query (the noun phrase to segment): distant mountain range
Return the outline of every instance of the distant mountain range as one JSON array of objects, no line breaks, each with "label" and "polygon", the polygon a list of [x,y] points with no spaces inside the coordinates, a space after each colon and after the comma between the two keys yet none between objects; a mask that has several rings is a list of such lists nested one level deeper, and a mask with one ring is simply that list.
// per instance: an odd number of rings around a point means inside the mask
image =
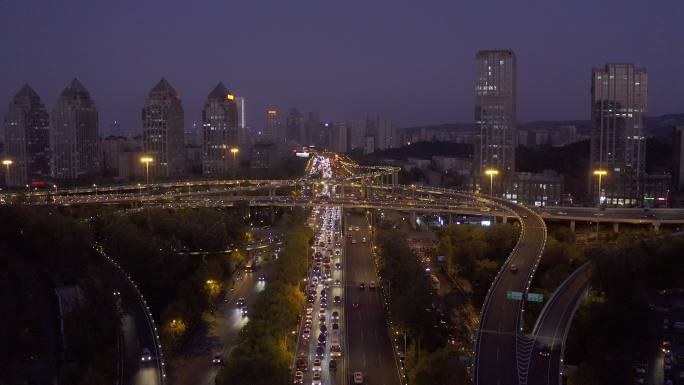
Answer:
[{"label": "distant mountain range", "polygon": [[[684,113],[679,113],[675,114],[669,114],[651,117],[646,117],[646,136],[659,136],[670,135],[674,126],[680,125],[684,125]],[[535,121],[524,123],[519,123],[518,129],[555,129],[564,126],[573,125],[577,127],[579,134],[589,134],[591,123],[589,120],[564,120],[562,121]],[[420,126],[403,128],[402,130],[410,133],[419,130],[424,127],[429,131],[466,131],[475,130],[475,123],[448,123],[446,124],[441,124],[425,126]]]}]

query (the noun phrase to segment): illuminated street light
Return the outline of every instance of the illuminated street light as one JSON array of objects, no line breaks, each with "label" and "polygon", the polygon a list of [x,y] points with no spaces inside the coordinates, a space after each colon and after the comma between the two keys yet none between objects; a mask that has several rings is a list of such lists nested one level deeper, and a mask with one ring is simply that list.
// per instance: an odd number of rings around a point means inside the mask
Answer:
[{"label": "illuminated street light", "polygon": [[598,176],[598,201],[599,207],[601,204],[601,187],[602,177],[607,175],[607,171],[605,170],[594,170],[592,175]]},{"label": "illuminated street light", "polygon": [[[599,208],[601,205],[601,187],[602,177],[607,175],[607,171],[599,169],[600,170],[595,170],[593,171],[593,175],[598,176],[598,202]],[[600,221],[598,215],[597,217],[596,224],[597,222],[596,231],[596,237],[597,243],[599,240],[599,225]]]},{"label": "illuminated street light", "polygon": [[155,160],[151,157],[147,156],[144,156],[139,160],[143,163],[145,163],[146,169],[146,184],[150,185],[149,184],[149,164],[153,162]]},{"label": "illuminated street light", "polygon": [[494,175],[498,175],[499,174],[498,170],[492,169],[487,169],[485,172],[485,174],[489,175],[490,179],[490,196],[493,196],[493,179]]},{"label": "illuminated street light", "polygon": [[6,185],[9,186],[9,169],[11,164],[12,166],[13,162],[13,161],[9,159],[4,159],[3,161],[2,159],[2,164],[6,166]]}]

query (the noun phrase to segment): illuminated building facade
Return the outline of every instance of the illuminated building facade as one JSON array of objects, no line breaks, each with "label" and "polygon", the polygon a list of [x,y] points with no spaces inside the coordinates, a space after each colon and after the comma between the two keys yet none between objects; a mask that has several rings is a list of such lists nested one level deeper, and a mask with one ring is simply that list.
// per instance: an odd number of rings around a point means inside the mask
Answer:
[{"label": "illuminated building facade", "polygon": [[498,170],[503,177],[515,171],[515,151],[517,143],[516,120],[516,57],[512,50],[481,50],[476,55],[475,104],[475,120],[479,133],[479,145],[475,151],[476,162],[475,171],[482,175],[486,169],[491,168]]},{"label": "illuminated building facade", "polygon": [[223,83],[219,83],[209,95],[202,111],[202,131],[203,135],[202,170],[203,175],[227,176],[229,172],[237,170],[240,139],[239,134],[239,121],[238,110],[234,94],[229,91]]},{"label": "illuminated building facade", "polygon": [[184,130],[184,113],[180,98],[177,92],[164,78],[151,90],[142,111],[143,131],[143,149],[145,154],[153,158],[153,162],[149,165],[150,175],[165,178],[177,177],[184,173],[185,165]]},{"label": "illuminated building facade", "polygon": [[598,198],[598,180],[592,174],[594,170],[606,170],[607,174],[602,181],[601,204],[612,206],[633,206],[642,204],[646,176],[645,161],[646,152],[644,131],[648,97],[648,77],[645,69],[636,69],[633,64],[608,64],[603,68],[592,69],[591,104],[591,138],[589,188],[590,196]]},{"label": "illuminated building facade", "polygon": [[13,163],[8,167],[9,173],[7,180],[8,186],[22,186],[36,182],[40,183],[48,179],[50,173],[49,122],[49,115],[38,94],[27,84],[18,92],[9,104],[8,110],[4,116],[5,136],[5,157]]},{"label": "illuminated building facade", "polygon": [[50,133],[51,161],[51,169],[52,177],[56,179],[70,180],[82,178],[92,178],[101,173],[100,158],[98,150],[99,130],[98,112],[89,92],[78,80],[74,79],[63,91],[52,113],[52,127]]}]

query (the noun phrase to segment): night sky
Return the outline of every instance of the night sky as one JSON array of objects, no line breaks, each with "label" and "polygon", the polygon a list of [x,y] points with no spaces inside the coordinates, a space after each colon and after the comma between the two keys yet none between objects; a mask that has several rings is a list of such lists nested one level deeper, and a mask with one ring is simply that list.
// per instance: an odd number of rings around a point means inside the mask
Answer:
[{"label": "night sky", "polygon": [[589,115],[590,68],[610,62],[632,62],[649,71],[649,115],[684,111],[684,0],[633,1],[595,0],[550,1],[504,0],[351,0],[347,1],[313,0],[0,0],[0,111],[4,114],[8,102],[24,82],[31,84],[51,110],[61,90],[76,76],[90,91],[99,109],[101,130],[107,133],[109,120],[119,119],[123,133],[141,131],[140,111],[146,94],[163,75],[181,93],[187,125],[200,120],[201,105],[218,81],[223,81],[232,91],[247,98],[248,125],[261,127],[265,108],[271,105],[278,107],[284,116],[291,107],[298,107],[301,112],[318,111],[324,120],[352,120],[365,118],[366,114],[389,113],[398,127],[449,122],[473,122],[474,55],[479,48],[513,48],[518,58],[518,120],[586,119]]}]

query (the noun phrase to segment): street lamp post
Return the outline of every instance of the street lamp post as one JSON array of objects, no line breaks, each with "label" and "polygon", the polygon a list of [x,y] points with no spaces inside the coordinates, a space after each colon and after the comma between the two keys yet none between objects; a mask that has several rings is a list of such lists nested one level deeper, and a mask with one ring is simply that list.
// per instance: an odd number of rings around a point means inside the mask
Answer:
[{"label": "street lamp post", "polygon": [[140,161],[145,164],[146,168],[146,184],[150,185],[149,184],[149,164],[153,162],[155,160],[151,157],[147,156],[142,156],[144,157],[141,157]]},{"label": "street lamp post", "polygon": [[485,172],[485,174],[489,175],[490,179],[490,196],[493,196],[493,179],[494,175],[498,175],[498,170],[492,169],[487,169]]},{"label": "street lamp post", "polygon": [[[599,169],[600,170],[595,170],[593,171],[593,175],[598,176],[598,203],[599,209],[601,206],[601,187],[602,177],[607,175],[607,171]],[[599,240],[599,232],[600,216],[597,216],[597,221],[596,219],[597,224],[596,229],[596,237],[597,243]]]},{"label": "street lamp post", "polygon": [[605,170],[594,170],[592,175],[598,176],[598,204],[600,208],[601,202],[601,189],[602,177],[607,175],[607,171]]},{"label": "street lamp post", "polygon": [[6,175],[5,173],[6,179],[6,186],[9,187],[10,179],[9,170],[10,172],[10,165],[14,164],[13,163],[13,161],[9,159],[6,159],[2,161],[2,164],[5,165],[6,169]]},{"label": "street lamp post", "polygon": [[230,149],[230,151],[233,157],[233,166],[235,173],[235,178],[237,175],[237,170],[236,157],[239,151],[239,148],[235,147],[234,147]]}]

